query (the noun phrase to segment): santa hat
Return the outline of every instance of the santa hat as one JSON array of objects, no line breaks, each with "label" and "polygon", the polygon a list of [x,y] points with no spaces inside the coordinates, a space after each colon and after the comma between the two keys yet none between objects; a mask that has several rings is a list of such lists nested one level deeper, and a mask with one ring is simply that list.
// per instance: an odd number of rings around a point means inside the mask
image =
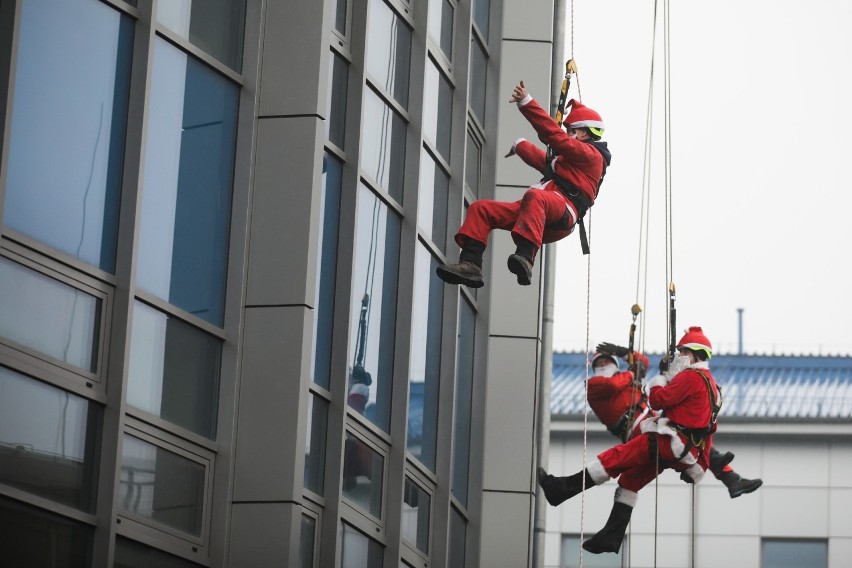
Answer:
[{"label": "santa hat", "polygon": [[704,334],[702,328],[697,326],[691,326],[686,330],[684,335],[677,345],[678,350],[682,348],[693,350],[702,350],[707,353],[708,359],[712,354],[712,346],[710,342]]},{"label": "santa hat", "polygon": [[620,370],[619,360],[615,356],[608,353],[604,353],[596,352],[593,357],[591,361],[591,367],[594,368],[596,361],[601,358],[607,358],[615,364],[616,368]]},{"label": "santa hat", "polygon": [[564,125],[569,128],[594,128],[602,131],[605,127],[599,114],[593,110],[585,106],[581,102],[571,99],[571,111],[563,121]]}]

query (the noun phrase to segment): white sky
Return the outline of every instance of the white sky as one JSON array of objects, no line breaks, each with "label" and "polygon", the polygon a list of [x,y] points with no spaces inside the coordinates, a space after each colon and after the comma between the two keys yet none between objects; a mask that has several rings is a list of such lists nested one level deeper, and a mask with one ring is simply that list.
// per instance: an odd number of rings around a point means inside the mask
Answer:
[{"label": "white sky", "polygon": [[[677,287],[677,337],[687,325],[701,325],[718,353],[735,353],[738,345],[738,308],[743,308],[743,348],[746,353],[852,354],[852,270],[850,266],[852,183],[850,179],[852,116],[852,2],[841,0],[716,0],[712,2],[672,1],[670,9],[671,96],[671,182],[673,205],[673,279]],[[592,256],[582,257],[577,233],[557,244],[554,350],[583,350],[586,344],[586,268],[590,268],[589,348],[604,340],[627,345],[632,305],[637,301],[641,201],[654,8],[652,0],[573,0],[573,51],[571,36],[572,0],[567,0],[566,55],[576,59],[583,102],[602,114],[613,159],[592,216]],[[638,297],[644,312],[638,321],[645,351],[660,352],[667,342],[665,253],[662,26],[657,28],[654,117],[656,133],[652,143],[651,211],[647,297]],[[568,95],[577,98],[577,80]]]}]

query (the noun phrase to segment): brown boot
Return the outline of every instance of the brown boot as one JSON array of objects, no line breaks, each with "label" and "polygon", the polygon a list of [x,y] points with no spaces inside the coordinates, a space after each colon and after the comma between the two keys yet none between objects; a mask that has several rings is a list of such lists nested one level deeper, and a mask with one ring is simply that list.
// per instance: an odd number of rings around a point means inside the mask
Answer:
[{"label": "brown boot", "polygon": [[532,270],[532,264],[528,259],[518,254],[513,254],[508,257],[507,264],[510,271],[517,276],[517,280],[518,284],[526,286],[531,284]]},{"label": "brown boot", "polygon": [[437,267],[436,273],[440,279],[449,284],[462,284],[472,288],[481,288],[484,284],[481,267],[470,261],[464,260],[459,261],[461,262]]}]

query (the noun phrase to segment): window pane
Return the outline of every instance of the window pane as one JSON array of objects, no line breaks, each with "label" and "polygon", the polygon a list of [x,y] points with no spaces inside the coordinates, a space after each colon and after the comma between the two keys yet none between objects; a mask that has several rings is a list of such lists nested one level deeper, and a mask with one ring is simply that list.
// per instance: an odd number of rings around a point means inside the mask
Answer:
[{"label": "window pane", "polygon": [[342,535],[341,568],[382,568],[382,556],[383,552],[382,547],[379,543],[367,537],[346,523],[342,523]]},{"label": "window pane", "polygon": [[4,258],[0,258],[0,315],[0,335],[34,350],[87,371],[95,372],[97,368],[97,357],[100,332],[101,300],[68,285]]},{"label": "window pane", "polygon": [[431,142],[442,157],[448,162],[450,157],[451,128],[452,122],[452,86],[430,58],[427,64],[425,74],[424,95],[423,130],[426,138]]},{"label": "window pane", "polygon": [[350,374],[348,404],[382,429],[388,432],[394,355],[400,236],[400,220],[362,183],[358,191],[353,277],[354,288],[351,303],[349,352],[353,358]]},{"label": "window pane", "polygon": [[418,485],[406,477],[405,482],[401,524],[401,535],[410,542],[415,544],[417,548],[428,555],[429,550],[429,536],[431,496]]},{"label": "window pane", "polygon": [[785,540],[763,539],[762,544],[762,568],[799,568],[807,566],[809,568],[824,568],[828,566],[827,542],[822,540]]},{"label": "window pane", "polygon": [[458,340],[457,373],[455,389],[456,397],[454,424],[454,449],[452,473],[452,493],[462,504],[467,505],[469,479],[470,441],[474,354],[475,326],[475,312],[463,298],[460,303]]},{"label": "window pane", "polygon": [[454,13],[454,8],[450,0],[429,0],[428,31],[444,53],[448,60],[452,60],[452,40]]},{"label": "window pane", "polygon": [[309,397],[308,418],[308,428],[306,446],[304,479],[304,486],[308,489],[323,496],[324,475],[328,410],[328,402],[318,396],[312,395]]},{"label": "window pane", "polygon": [[94,512],[102,412],[100,407],[82,398],[19,374],[0,365],[0,482],[87,512]]},{"label": "window pane", "polygon": [[478,142],[471,136],[469,131],[467,137],[466,159],[465,170],[465,182],[474,195],[478,197],[480,193],[480,183],[481,159],[482,149]]},{"label": "window pane", "polygon": [[384,90],[405,108],[408,103],[409,87],[408,89],[411,43],[411,31],[406,25],[383,0],[371,0],[369,4],[369,16],[367,34],[367,52],[366,69]]},{"label": "window pane", "polygon": [[[618,568],[624,565],[622,562],[623,558],[629,558],[629,554],[626,550],[628,541],[626,540],[618,553],[612,554],[600,554],[596,555],[587,553],[583,553],[583,559],[582,566],[586,568]],[[580,566],[580,547],[581,545],[580,536],[576,534],[562,534],[561,561],[560,568],[574,568]],[[585,534],[584,539],[589,538],[590,534]]]},{"label": "window pane", "polygon": [[236,86],[159,38],[155,44],[149,120],[147,134],[138,258],[137,283],[143,289],[215,325],[222,324],[234,157],[238,90]]},{"label": "window pane", "polygon": [[473,0],[474,20],[479,30],[487,41],[489,37],[490,0]]},{"label": "window pane", "polygon": [[332,51],[331,63],[329,69],[328,119],[326,125],[326,133],[329,140],[340,148],[344,150],[346,106],[348,79],[348,62]]},{"label": "window pane", "polygon": [[440,250],[446,251],[446,241],[448,206],[449,188],[449,178],[425,149],[421,149],[420,181],[418,195],[418,223],[420,227]]},{"label": "window pane", "polygon": [[467,524],[455,508],[451,507],[450,524],[449,561],[447,566],[465,566],[466,534]]},{"label": "window pane", "polygon": [[211,439],[215,440],[222,344],[219,340],[178,319],[169,316],[138,301],[134,303],[127,399],[129,405],[161,418]]},{"label": "window pane", "polygon": [[314,361],[313,382],[327,389],[330,384],[330,367],[332,343],[334,303],[338,243],[341,187],[342,163],[332,156],[326,153],[323,159],[323,187],[321,216],[323,223],[319,239],[320,261],[317,268],[317,297],[315,303],[316,333],[314,344]]},{"label": "window pane", "polygon": [[205,469],[203,465],[132,436],[124,435],[123,440],[119,497],[119,506],[123,511],[151,519],[170,527],[198,537],[201,533],[204,503],[204,483]]},{"label": "window pane", "polygon": [[115,268],[116,238],[125,138],[133,22],[99,1],[27,0],[22,2],[18,51],[12,110],[4,220],[6,225],[63,252],[109,272]]},{"label": "window pane", "polygon": [[93,528],[6,498],[0,497],[0,549],[4,566],[13,567],[88,568],[92,565]]},{"label": "window pane", "polygon": [[469,84],[469,102],[471,109],[481,124],[486,124],[484,119],[485,113],[486,83],[487,75],[487,57],[482,46],[475,38],[471,38],[471,43],[470,66],[471,64]]},{"label": "window pane", "polygon": [[360,507],[377,518],[381,518],[382,512],[383,470],[384,458],[365,443],[347,431],[344,452],[343,495]]},{"label": "window pane", "polygon": [[201,565],[180,558],[132,540],[118,536],[116,540],[115,561],[113,568],[194,568]]},{"label": "window pane", "polygon": [[418,244],[415,259],[415,279],[413,305],[411,362],[409,388],[407,449],[425,465],[434,472],[435,465],[438,413],[439,378],[441,358],[441,339],[444,284],[434,275],[438,263],[424,247]]},{"label": "window pane", "polygon": [[338,31],[342,35],[346,35],[347,10],[348,6],[348,0],[335,0],[335,20],[334,29]]},{"label": "window pane", "polygon": [[382,188],[398,201],[402,202],[405,153],[406,125],[403,119],[388,106],[371,90],[366,89],[364,101],[364,120],[362,124],[361,159],[361,167]]},{"label": "window pane", "polygon": [[313,568],[314,564],[315,553],[314,549],[316,530],[316,520],[312,517],[303,514],[301,518],[300,547],[300,568]]},{"label": "window pane", "polygon": [[245,16],[245,0],[169,0],[157,3],[157,21],[176,34],[235,70],[240,72],[243,43],[243,35]]}]

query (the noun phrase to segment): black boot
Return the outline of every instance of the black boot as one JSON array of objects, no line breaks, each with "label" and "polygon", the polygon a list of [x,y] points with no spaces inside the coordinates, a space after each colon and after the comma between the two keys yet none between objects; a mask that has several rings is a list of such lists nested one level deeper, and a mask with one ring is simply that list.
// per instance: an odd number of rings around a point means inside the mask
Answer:
[{"label": "black boot", "polygon": [[532,269],[537,248],[533,243],[519,236],[513,236],[516,244],[516,250],[514,254],[510,255],[507,261],[507,265],[510,271],[516,275],[518,284],[523,285],[531,285]]},{"label": "black boot", "polygon": [[735,498],[741,495],[756,491],[762,484],[762,479],[757,479],[751,480],[743,478],[735,472],[731,471],[722,474],[719,479],[728,489],[729,494],[731,498]]},{"label": "black boot", "polygon": [[610,515],[604,527],[593,537],[585,541],[582,546],[586,551],[596,554],[607,552],[618,553],[624,538],[625,533],[631,517],[633,507],[620,502],[614,502]]},{"label": "black boot", "polygon": [[537,471],[538,483],[542,488],[545,496],[549,504],[553,506],[557,506],[563,502],[580,493],[583,489],[583,480],[585,476],[585,488],[593,487],[595,483],[586,469],[583,470],[571,476],[563,477],[556,477],[549,474],[542,468],[539,467]]},{"label": "black boot", "polygon": [[724,469],[735,457],[732,452],[726,452],[723,454],[714,448],[711,448],[709,464],[709,468],[714,475],[718,476],[722,474]]}]

